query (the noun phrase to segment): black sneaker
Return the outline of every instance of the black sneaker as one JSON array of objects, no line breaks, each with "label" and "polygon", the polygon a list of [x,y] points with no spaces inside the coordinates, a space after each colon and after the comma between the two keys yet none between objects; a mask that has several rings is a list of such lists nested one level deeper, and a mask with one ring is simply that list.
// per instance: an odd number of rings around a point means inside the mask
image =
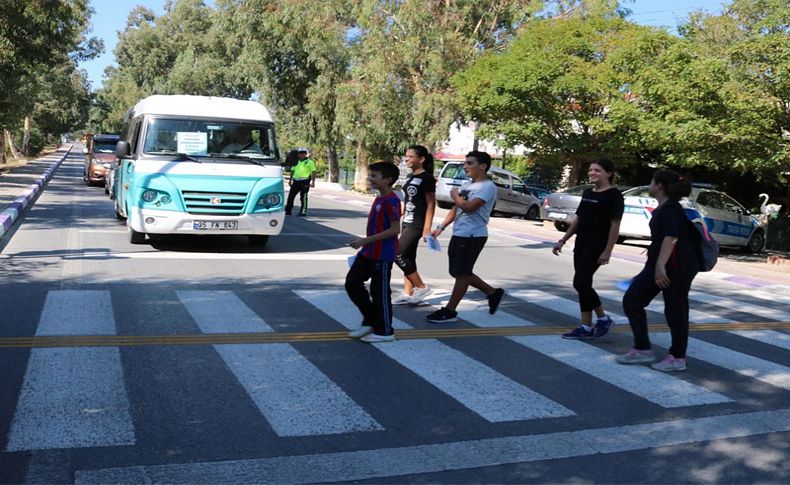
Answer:
[{"label": "black sneaker", "polygon": [[506,292],[501,288],[497,288],[492,294],[487,296],[489,311],[490,314],[495,314],[502,299]]},{"label": "black sneaker", "polygon": [[593,334],[594,338],[601,338],[605,336],[609,331],[613,323],[612,319],[607,315],[602,318],[598,318],[595,325],[593,329]]},{"label": "black sneaker", "polygon": [[303,213],[301,212],[296,215],[299,217],[305,217],[306,215],[306,213]]},{"label": "black sneaker", "polygon": [[443,307],[438,310],[426,316],[426,319],[431,322],[437,323],[454,322],[458,321],[457,312],[448,309]]},{"label": "black sneaker", "polygon": [[564,334],[562,336],[563,339],[574,339],[579,340],[586,339],[590,339],[594,338],[594,329],[589,331],[580,325],[580,326],[571,331]]}]

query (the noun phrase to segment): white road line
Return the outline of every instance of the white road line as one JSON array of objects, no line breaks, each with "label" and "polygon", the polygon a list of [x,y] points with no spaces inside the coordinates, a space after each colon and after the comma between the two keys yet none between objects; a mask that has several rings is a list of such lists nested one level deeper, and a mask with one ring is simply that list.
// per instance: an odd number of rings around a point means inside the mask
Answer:
[{"label": "white road line", "polygon": [[[514,297],[530,303],[535,304],[554,311],[577,318],[580,318],[580,309],[577,301],[557,296],[550,293],[538,290],[513,290],[508,293]],[[604,306],[607,314],[618,324],[628,323],[626,317],[610,311]]]},{"label": "white road line", "polygon": [[116,335],[116,330],[110,292],[105,290],[62,290],[58,291],[48,291],[36,333],[37,336],[69,335]]},{"label": "white road line", "polygon": [[785,349],[790,351],[790,334],[780,332],[771,330],[746,330],[742,331],[729,331],[733,334]]},{"label": "white road line", "polygon": [[732,401],[728,397],[715,393],[671,375],[657,372],[645,366],[626,366],[615,362],[615,355],[583,342],[565,340],[553,335],[544,336],[523,336],[509,337],[511,340],[624,390],[666,408],[670,408],[721,403]]},{"label": "white road line", "polygon": [[234,292],[226,290],[211,291],[199,290],[177,290],[176,295],[198,325],[203,333],[240,333],[273,332],[274,330],[243,302]]},{"label": "white road line", "polygon": [[[119,349],[114,347],[102,348],[49,348],[32,349],[14,417],[7,447],[8,451],[58,448],[133,445],[136,441],[125,388]],[[48,291],[36,335],[115,335],[116,329],[108,291],[86,290]]]},{"label": "white road line", "polygon": [[[404,447],[230,461],[138,466],[97,470],[78,470],[75,474],[75,484],[138,483],[209,483],[213,484],[248,483],[320,483],[371,480],[541,461],[633,451],[763,435],[790,431],[790,409],[777,410],[688,419],[615,427],[535,435],[517,436]],[[731,456],[718,456],[722,460]]]},{"label": "white road line", "polygon": [[188,253],[166,252],[143,252],[129,253],[85,252],[80,255],[68,256],[72,258],[80,257],[84,259],[100,258],[131,259],[179,259],[220,260],[269,260],[292,261],[345,261],[354,253],[348,250],[341,253],[318,253],[304,252],[282,253],[215,253],[193,252]]},{"label": "white road line", "polygon": [[[474,321],[475,325],[482,327],[513,327],[536,326],[536,323],[529,321],[508,313],[500,309],[495,315],[490,315],[487,300],[462,300],[456,309],[459,314],[459,318],[468,321]],[[436,306],[446,306],[449,300],[450,293],[439,289],[423,301]],[[506,292],[505,301],[507,300],[508,295]]]},{"label": "white road line", "polygon": [[[711,364],[731,370],[739,374],[779,387],[790,390],[790,368],[785,366],[703,341],[695,338],[689,338],[687,356],[704,361]],[[671,344],[671,336],[667,333],[651,334],[651,340],[656,344],[668,349]]]},{"label": "white road line", "polygon": [[80,348],[40,348],[32,350],[10,431],[6,451],[34,450],[89,447],[135,445],[135,435],[123,376],[119,349],[115,347],[96,348],[84,347]]},{"label": "white road line", "polygon": [[726,308],[741,312],[755,315],[772,320],[783,321],[790,321],[790,313],[765,306],[747,303],[729,298],[709,294],[696,291],[691,291],[689,297],[692,300],[707,303],[717,306]]},{"label": "white road line", "polygon": [[768,302],[790,305],[790,299],[788,287],[775,286],[772,291],[760,290],[755,290],[751,289],[747,290],[738,290],[734,293],[739,296],[743,295],[743,296],[765,300]]},{"label": "white road line", "polygon": [[[343,390],[289,344],[257,345],[245,344],[213,346],[250,397],[278,436],[311,436],[363,431],[383,430],[380,424],[351,399]],[[205,333],[272,332],[272,328],[230,291],[178,291],[177,295],[200,328]]]},{"label": "white road line", "polygon": [[[689,321],[695,323],[735,323],[734,321],[725,317],[697,310],[693,308],[689,308]],[[658,296],[646,309],[664,315],[664,304],[662,296]],[[623,295],[624,293],[612,290],[596,290],[599,294],[602,297],[613,300],[622,300]]]},{"label": "white road line", "polygon": [[[576,413],[537,393],[437,340],[409,340],[374,345],[383,353],[419,376],[489,422],[498,422],[568,416]],[[343,291],[295,290],[298,295],[349,329],[356,328],[360,321],[360,315]],[[396,322],[395,328],[412,328],[403,322]]]}]

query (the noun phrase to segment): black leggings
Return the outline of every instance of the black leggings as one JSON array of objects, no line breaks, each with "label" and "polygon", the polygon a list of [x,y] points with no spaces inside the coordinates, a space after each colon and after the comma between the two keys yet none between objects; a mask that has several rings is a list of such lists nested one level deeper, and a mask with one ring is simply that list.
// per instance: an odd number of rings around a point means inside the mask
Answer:
[{"label": "black leggings", "polygon": [[600,253],[595,253],[587,251],[576,251],[574,254],[574,268],[575,272],[573,281],[573,285],[579,296],[579,304],[582,312],[589,312],[602,305],[598,295],[592,286],[593,282],[593,276],[599,267],[598,260]]},{"label": "black leggings", "polygon": [[654,263],[649,263],[633,280],[623,299],[623,308],[628,318],[634,337],[634,348],[641,350],[647,350],[651,348],[648,332],[647,319],[645,309],[659,293],[663,293],[665,305],[664,314],[671,331],[671,338],[672,342],[669,352],[674,358],[685,358],[687,349],[689,329],[689,305],[688,296],[692,282],[697,273],[691,273],[667,268],[667,275],[671,282],[667,288],[661,289],[655,283]]},{"label": "black leggings", "polygon": [[417,271],[416,262],[417,249],[422,235],[422,229],[408,226],[403,226],[401,232],[399,240],[399,252],[395,261],[396,265],[403,271],[404,275],[409,275]]}]

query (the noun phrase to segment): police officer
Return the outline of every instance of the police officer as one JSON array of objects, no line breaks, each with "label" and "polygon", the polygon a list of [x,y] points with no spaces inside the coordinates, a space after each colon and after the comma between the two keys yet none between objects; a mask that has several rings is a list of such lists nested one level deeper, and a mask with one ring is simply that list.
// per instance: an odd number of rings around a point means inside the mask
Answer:
[{"label": "police officer", "polygon": [[289,182],[290,188],[285,211],[286,215],[291,215],[296,195],[300,193],[300,211],[298,216],[305,216],[307,211],[308,203],[308,193],[310,188],[315,186],[316,167],[314,162],[309,157],[309,153],[307,147],[298,149],[299,161],[292,167]]}]

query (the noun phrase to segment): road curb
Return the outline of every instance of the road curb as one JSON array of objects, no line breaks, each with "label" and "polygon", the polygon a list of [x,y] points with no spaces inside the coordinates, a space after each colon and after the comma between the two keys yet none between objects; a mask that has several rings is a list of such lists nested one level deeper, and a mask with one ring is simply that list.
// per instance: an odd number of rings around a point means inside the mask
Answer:
[{"label": "road curb", "polygon": [[769,256],[766,261],[769,264],[779,266],[785,266],[790,267],[790,259],[779,256]]},{"label": "road curb", "polygon": [[68,155],[74,145],[70,145],[59,159],[51,164],[49,168],[32,184],[22,191],[22,194],[11,203],[0,215],[0,237],[1,239],[12,226],[26,207],[34,200],[51,178],[54,172]]}]

